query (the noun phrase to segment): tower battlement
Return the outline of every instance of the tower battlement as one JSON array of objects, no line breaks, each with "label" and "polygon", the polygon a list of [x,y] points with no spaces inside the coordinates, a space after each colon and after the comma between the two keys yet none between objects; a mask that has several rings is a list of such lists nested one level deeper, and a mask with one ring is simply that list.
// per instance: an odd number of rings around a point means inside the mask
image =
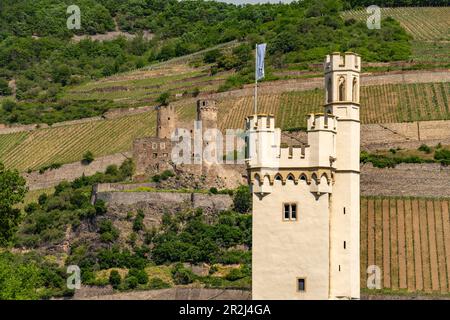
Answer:
[{"label": "tower battlement", "polygon": [[312,113],[307,116],[307,129],[308,131],[317,130],[323,130],[332,131],[336,132],[337,128],[337,119],[335,115],[324,113],[326,114],[320,113]]},{"label": "tower battlement", "polygon": [[246,129],[249,130],[264,130],[266,129],[271,130],[275,130],[275,119],[273,114],[257,114],[255,115],[251,115],[246,118]]},{"label": "tower battlement", "polygon": [[197,100],[197,113],[205,112],[206,111],[210,111],[217,112],[217,110],[216,101],[211,99],[201,99]]},{"label": "tower battlement", "polygon": [[361,72],[361,57],[357,54],[350,52],[345,52],[343,55],[339,52],[334,52],[326,57],[324,65],[324,70],[325,74],[332,71],[347,71],[352,70],[357,72]]}]

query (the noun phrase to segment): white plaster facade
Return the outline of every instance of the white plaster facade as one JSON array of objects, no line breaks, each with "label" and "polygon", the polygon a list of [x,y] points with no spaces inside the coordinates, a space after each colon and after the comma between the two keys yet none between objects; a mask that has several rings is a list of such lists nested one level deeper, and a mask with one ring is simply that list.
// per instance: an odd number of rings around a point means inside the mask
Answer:
[{"label": "white plaster facade", "polygon": [[[359,244],[360,197],[359,176],[360,131],[359,112],[359,92],[361,61],[359,55],[351,53],[334,53],[327,56],[324,64],[326,89],[324,113],[308,115],[307,123],[308,147],[282,147],[280,143],[280,129],[275,128],[275,120],[273,115],[257,114],[246,118],[247,140],[247,162],[248,179],[253,193],[252,299],[360,299]],[[285,219],[285,205],[294,206],[295,219]]]}]

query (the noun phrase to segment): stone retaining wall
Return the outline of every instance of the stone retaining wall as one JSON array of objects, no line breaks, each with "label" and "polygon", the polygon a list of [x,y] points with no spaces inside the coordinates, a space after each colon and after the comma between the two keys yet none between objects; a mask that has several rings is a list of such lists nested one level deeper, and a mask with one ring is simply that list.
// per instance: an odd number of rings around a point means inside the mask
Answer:
[{"label": "stone retaining wall", "polygon": [[106,202],[109,207],[120,206],[133,206],[139,203],[150,203],[155,204],[160,203],[165,205],[176,204],[185,204],[193,208],[198,208],[209,209],[215,211],[220,211],[230,209],[233,204],[232,198],[228,195],[224,194],[211,194],[193,193],[171,192],[120,192],[116,191],[102,192],[95,192],[94,189],[93,201],[102,200]]}]

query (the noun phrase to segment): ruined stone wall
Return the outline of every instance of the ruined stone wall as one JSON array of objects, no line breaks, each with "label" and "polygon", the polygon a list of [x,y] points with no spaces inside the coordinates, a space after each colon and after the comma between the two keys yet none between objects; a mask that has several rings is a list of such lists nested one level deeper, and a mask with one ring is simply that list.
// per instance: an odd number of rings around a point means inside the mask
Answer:
[{"label": "ruined stone wall", "polygon": [[120,205],[131,206],[141,203],[163,204],[164,205],[169,206],[177,204],[185,204],[190,207],[195,208],[201,208],[216,211],[226,210],[231,208],[233,203],[231,196],[224,194],[208,194],[192,193],[170,192],[121,192],[114,191],[110,192],[97,192],[94,196],[96,200],[103,200],[110,206],[116,206]]},{"label": "ruined stone wall", "polygon": [[104,172],[109,165],[115,165],[119,166],[127,159],[131,157],[131,153],[120,153],[97,158],[91,163],[86,165],[79,162],[62,165],[59,169],[48,170],[41,174],[37,171],[30,173],[24,173],[22,174],[26,180],[28,186],[30,190],[33,190],[49,188],[57,185],[62,181],[72,181],[82,176],[83,174],[87,176],[95,174],[97,172]]},{"label": "ruined stone wall", "polygon": [[244,290],[224,289],[191,288],[184,288],[178,287],[174,288],[154,290],[136,291],[124,293],[108,294],[103,294],[93,295],[90,291],[88,295],[80,294],[74,296],[74,300],[81,300],[85,299],[100,300],[251,300],[251,291]]},{"label": "ruined stone wall", "polygon": [[133,157],[136,167],[135,175],[145,175],[173,168],[169,163],[171,159],[172,145],[171,139],[163,139],[156,137],[145,137],[137,139],[133,142]]}]

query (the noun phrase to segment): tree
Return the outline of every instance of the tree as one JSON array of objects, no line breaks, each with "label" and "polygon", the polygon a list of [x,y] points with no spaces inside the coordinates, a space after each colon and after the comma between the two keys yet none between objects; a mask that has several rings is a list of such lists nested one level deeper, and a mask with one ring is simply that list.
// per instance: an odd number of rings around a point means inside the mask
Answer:
[{"label": "tree", "polygon": [[90,151],[86,151],[88,152],[84,153],[82,161],[85,164],[89,164],[93,162],[94,161],[94,157],[92,152]]},{"label": "tree", "polygon": [[252,201],[251,196],[251,194],[248,186],[240,185],[242,186],[239,186],[235,193],[233,200],[234,208],[237,211],[241,213],[248,213],[251,208]]},{"label": "tree", "polygon": [[116,270],[112,270],[110,273],[109,279],[109,283],[111,284],[114,289],[117,289],[120,284],[122,280],[120,275],[118,271]]},{"label": "tree", "polygon": [[0,79],[0,96],[4,96],[11,95],[11,93],[12,93],[7,81],[1,78]]},{"label": "tree", "polygon": [[20,220],[20,209],[14,208],[14,205],[22,202],[27,191],[26,182],[24,178],[20,176],[19,172],[16,170],[6,170],[2,162],[0,164],[0,246],[7,245],[10,241],[15,232]]},{"label": "tree", "polygon": [[169,92],[164,92],[157,98],[157,102],[162,106],[165,106],[169,104],[170,94]]}]

